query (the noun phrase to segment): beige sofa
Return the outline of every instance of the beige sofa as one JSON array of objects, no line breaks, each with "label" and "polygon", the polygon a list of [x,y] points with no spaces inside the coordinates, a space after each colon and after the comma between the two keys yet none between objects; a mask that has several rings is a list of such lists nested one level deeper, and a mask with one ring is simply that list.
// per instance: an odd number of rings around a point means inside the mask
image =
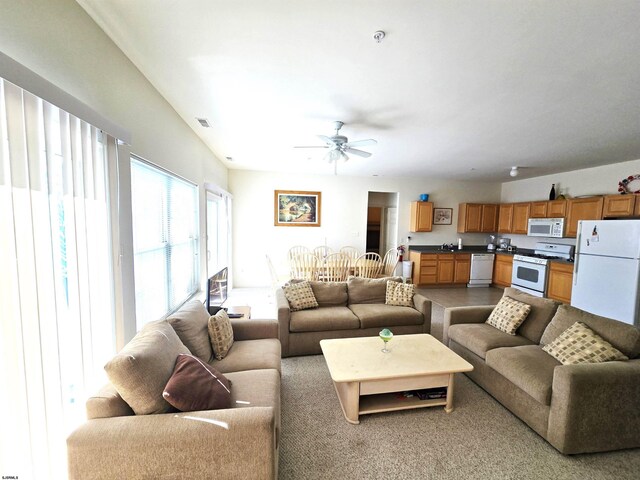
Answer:
[{"label": "beige sofa", "polygon": [[386,284],[387,280],[402,281],[401,277],[392,277],[377,279],[351,277],[345,282],[309,282],[320,307],[292,312],[282,288],[277,289],[276,296],[282,353],[282,357],[315,354],[321,354],[319,342],[323,339],[371,336],[377,336],[381,328],[389,328],[395,334],[429,333],[431,324],[431,301],[419,294],[415,294],[413,299],[414,307],[385,305]]},{"label": "beige sofa", "polygon": [[[504,295],[531,305],[531,312],[513,337],[485,323],[494,306],[460,307],[446,309],[444,317],[444,343],[472,364],[475,370],[466,374],[563,454],[605,451],[640,447],[640,345],[640,330],[630,325],[588,313],[567,305],[561,305],[552,300],[534,297],[513,288],[506,288]],[[582,322],[627,356],[631,360],[587,364],[563,365],[542,349],[576,321]]]},{"label": "beige sofa", "polygon": [[[232,320],[234,342],[227,356],[222,361],[210,356],[207,362],[231,380],[231,402],[234,408],[204,411],[136,415],[111,383],[87,400],[87,421],[67,438],[69,479],[141,479],[178,478],[201,479],[222,478],[277,479],[278,453],[278,439],[280,431],[280,348],[277,323],[273,320],[253,320]],[[152,343],[148,343],[138,350],[139,356],[152,358],[154,349],[162,348],[165,336],[172,337],[174,332],[193,355],[209,342],[206,326],[209,316],[201,302],[191,302],[167,320],[152,323],[144,327],[144,331],[156,329],[162,334]],[[155,366],[149,366],[149,376],[156,375]]]}]

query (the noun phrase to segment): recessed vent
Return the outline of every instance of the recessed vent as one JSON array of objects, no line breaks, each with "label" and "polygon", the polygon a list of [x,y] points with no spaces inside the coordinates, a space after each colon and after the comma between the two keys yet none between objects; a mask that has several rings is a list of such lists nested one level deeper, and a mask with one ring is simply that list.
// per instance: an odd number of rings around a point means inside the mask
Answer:
[{"label": "recessed vent", "polygon": [[199,122],[202,127],[208,128],[211,126],[209,122],[206,118],[197,118],[195,119]]},{"label": "recessed vent", "polygon": [[233,161],[233,158],[229,156],[225,157],[227,161]]}]

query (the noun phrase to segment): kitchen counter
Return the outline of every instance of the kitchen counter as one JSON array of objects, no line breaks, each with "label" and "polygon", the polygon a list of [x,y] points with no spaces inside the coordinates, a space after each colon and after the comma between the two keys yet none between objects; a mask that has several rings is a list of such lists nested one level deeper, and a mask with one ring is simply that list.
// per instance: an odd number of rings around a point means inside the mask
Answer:
[{"label": "kitchen counter", "polygon": [[493,253],[513,255],[519,253],[533,253],[533,250],[529,249],[519,249],[514,252],[496,250],[492,251],[488,251],[486,245],[474,245],[464,246],[460,251],[456,246],[452,249],[443,249],[441,245],[410,245],[408,250],[423,253]]}]

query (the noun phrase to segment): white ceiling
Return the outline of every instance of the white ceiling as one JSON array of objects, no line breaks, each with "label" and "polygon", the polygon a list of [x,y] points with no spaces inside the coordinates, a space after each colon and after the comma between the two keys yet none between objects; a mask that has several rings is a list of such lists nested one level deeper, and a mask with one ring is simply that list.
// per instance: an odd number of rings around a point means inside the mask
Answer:
[{"label": "white ceiling", "polygon": [[[640,2],[636,0],[509,0],[233,0],[77,0],[221,160],[230,168],[332,174],[332,166],[322,161],[324,149],[298,150],[293,145],[321,145],[315,134],[332,135],[333,120],[346,122],[341,132],[352,140],[375,138],[379,144],[361,149],[374,153],[369,159],[354,157],[337,169],[343,175],[418,176],[457,179],[507,181],[512,164],[522,167],[519,179],[640,158]],[[386,38],[379,44],[372,39],[375,30],[385,30]],[[206,117],[213,127],[205,130],[194,118]]]}]

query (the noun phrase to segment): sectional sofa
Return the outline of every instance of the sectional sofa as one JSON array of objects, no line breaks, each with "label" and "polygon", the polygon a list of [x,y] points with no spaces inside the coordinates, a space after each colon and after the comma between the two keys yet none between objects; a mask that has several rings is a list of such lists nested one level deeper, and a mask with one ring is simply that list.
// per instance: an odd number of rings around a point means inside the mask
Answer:
[{"label": "sectional sofa", "polygon": [[[531,305],[531,311],[514,336],[507,334],[485,323],[495,306],[454,307],[445,310],[443,342],[475,367],[467,375],[562,453],[569,454],[615,450],[640,446],[640,330],[634,326],[588,313],[568,305],[561,305],[553,300],[534,297],[513,288],[506,288],[503,295]],[[564,365],[542,350],[575,322],[583,323],[629,358],[629,360]]]},{"label": "sectional sofa", "polygon": [[[232,320],[234,342],[227,356],[217,361],[210,347],[207,325],[209,315],[201,302],[189,303],[168,319],[147,324],[107,366],[118,360],[130,365],[126,373],[133,382],[133,389],[127,389],[128,404],[114,385],[109,383],[89,399],[86,404],[88,420],[67,438],[69,479],[145,479],[176,478],[201,479],[221,478],[277,479],[278,455],[278,440],[280,432],[280,349],[277,323],[273,320]],[[162,391],[173,370],[177,354],[191,353],[224,374],[231,383],[231,408],[202,411],[176,412],[162,404]],[[147,414],[133,414],[136,408]],[[151,390],[152,398],[145,397]]]},{"label": "sectional sofa", "polygon": [[303,355],[322,354],[319,341],[324,339],[371,336],[377,336],[382,328],[390,328],[394,334],[430,333],[431,323],[431,301],[419,294],[414,294],[412,307],[385,304],[386,285],[388,280],[402,282],[402,277],[389,277],[377,279],[371,279],[359,277],[350,277],[346,282],[329,282],[311,281],[310,284],[318,304],[317,308],[293,311],[283,289],[279,288],[276,292],[276,302],[282,352],[283,357]]}]

